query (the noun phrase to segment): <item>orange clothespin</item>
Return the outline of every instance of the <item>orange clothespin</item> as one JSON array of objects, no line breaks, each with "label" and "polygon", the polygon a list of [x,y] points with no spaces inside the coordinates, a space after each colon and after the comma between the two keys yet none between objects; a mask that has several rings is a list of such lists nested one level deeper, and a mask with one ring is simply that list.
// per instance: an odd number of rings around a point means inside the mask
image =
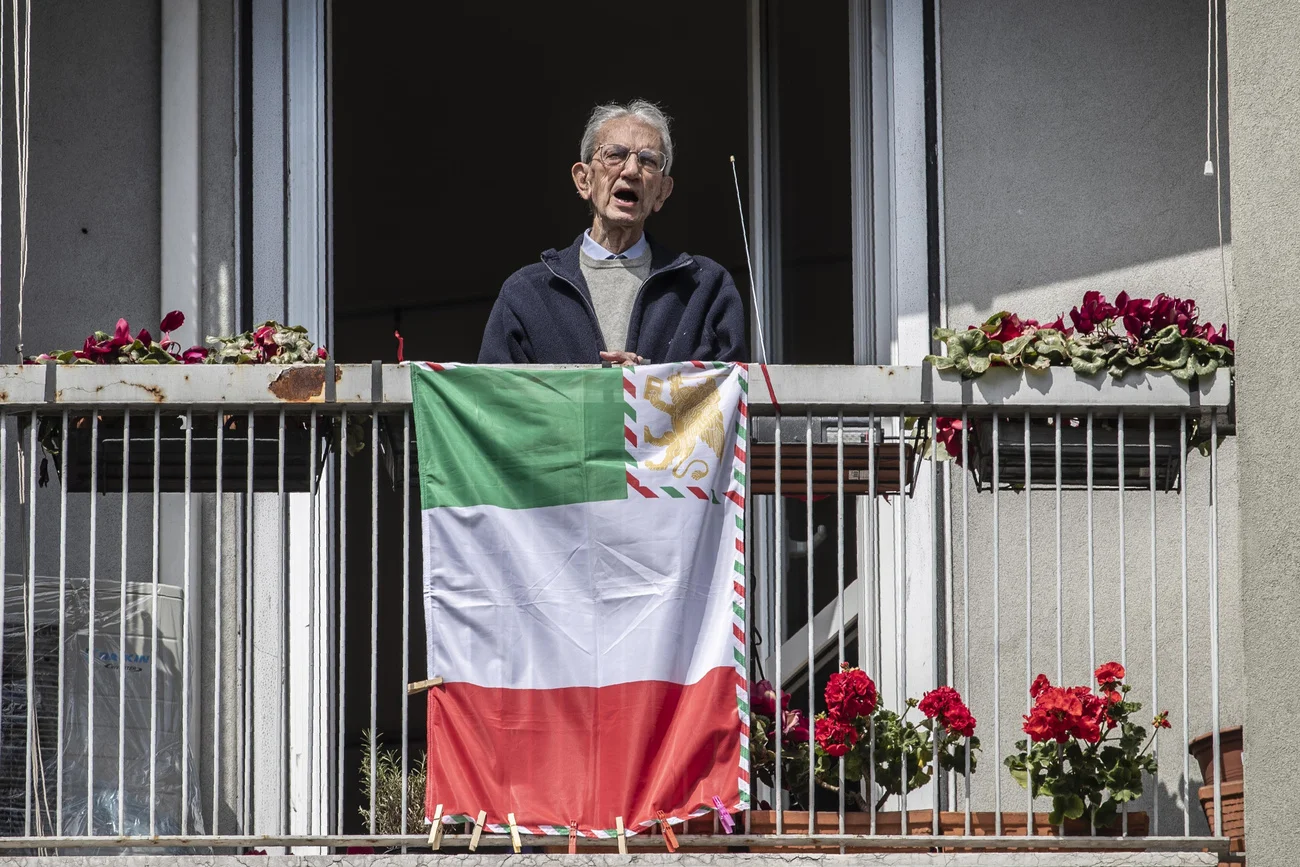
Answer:
[{"label": "orange clothespin", "polygon": [[668,820],[663,811],[657,811],[657,815],[668,852],[673,854],[679,848],[676,836]]},{"label": "orange clothespin", "polygon": [[569,830],[568,854],[573,855],[577,854],[577,842],[578,836],[576,824],[571,824]]}]

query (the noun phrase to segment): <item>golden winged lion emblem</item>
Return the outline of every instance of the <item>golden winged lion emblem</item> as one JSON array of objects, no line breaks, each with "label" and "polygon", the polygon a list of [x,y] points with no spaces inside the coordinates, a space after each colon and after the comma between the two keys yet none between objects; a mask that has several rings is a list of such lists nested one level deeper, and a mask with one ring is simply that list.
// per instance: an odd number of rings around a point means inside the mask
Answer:
[{"label": "golden winged lion emblem", "polygon": [[701,377],[697,385],[689,385],[680,372],[671,375],[667,381],[669,403],[663,400],[664,379],[647,376],[645,398],[649,403],[670,417],[672,426],[660,436],[654,435],[648,425],[644,426],[643,439],[653,446],[667,447],[661,460],[644,464],[648,469],[662,470],[671,466],[674,477],[683,478],[696,463],[702,467],[691,472],[692,479],[701,480],[710,472],[708,462],[702,458],[691,459],[698,441],[703,441],[720,459],[724,445],[724,424],[717,381],[712,377]]}]

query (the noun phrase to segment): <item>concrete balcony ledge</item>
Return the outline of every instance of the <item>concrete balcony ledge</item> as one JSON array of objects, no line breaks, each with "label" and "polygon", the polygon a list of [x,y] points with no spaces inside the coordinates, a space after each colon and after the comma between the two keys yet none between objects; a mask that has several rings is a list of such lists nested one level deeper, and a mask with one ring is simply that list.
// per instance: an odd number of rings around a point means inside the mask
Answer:
[{"label": "concrete balcony ledge", "polygon": [[[997,408],[1081,412],[1111,408],[1172,414],[1187,410],[1224,411],[1232,401],[1232,376],[1224,370],[1190,385],[1164,372],[1135,373],[1118,380],[1105,373],[1083,378],[1066,367],[1024,372],[998,368],[975,380],[964,380],[954,371],[937,371],[927,366],[857,366],[769,365],[766,378],[757,365],[750,365],[750,406],[759,414],[774,413],[773,395],[783,411],[825,413],[863,411],[920,415]],[[411,404],[410,373],[403,364],[307,365],[0,365],[0,409],[178,405],[276,409],[315,405],[354,408]],[[333,370],[333,384],[326,383],[328,370]]]},{"label": "concrete balcony ledge", "polygon": [[1051,852],[901,853],[853,854],[854,855],[701,853],[697,854],[636,854],[624,856],[612,854],[429,855],[241,856],[157,855],[0,858],[0,867],[625,867],[762,867],[788,865],[804,867],[994,867],[1202,867],[1219,864],[1216,854],[1205,852],[1124,852],[1069,853]]}]

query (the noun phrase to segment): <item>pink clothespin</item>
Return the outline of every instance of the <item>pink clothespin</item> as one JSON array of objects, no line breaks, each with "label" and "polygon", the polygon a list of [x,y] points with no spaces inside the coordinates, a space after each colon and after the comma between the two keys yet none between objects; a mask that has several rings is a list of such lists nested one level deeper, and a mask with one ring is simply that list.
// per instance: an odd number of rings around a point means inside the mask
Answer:
[{"label": "pink clothespin", "polygon": [[725,833],[729,835],[733,833],[735,825],[734,819],[726,809],[723,803],[719,797],[715,796],[711,799],[714,805],[721,825]]}]

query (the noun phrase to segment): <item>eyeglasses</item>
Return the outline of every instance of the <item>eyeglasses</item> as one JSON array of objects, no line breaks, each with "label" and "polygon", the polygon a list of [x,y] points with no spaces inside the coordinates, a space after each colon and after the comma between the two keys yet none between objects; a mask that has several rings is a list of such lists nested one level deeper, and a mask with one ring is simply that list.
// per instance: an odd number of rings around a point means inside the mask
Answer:
[{"label": "eyeglasses", "polygon": [[649,149],[644,149],[634,152],[627,146],[620,144],[607,144],[597,147],[592,161],[598,161],[608,168],[615,169],[621,169],[625,165],[629,155],[635,153],[638,167],[650,173],[659,173],[664,170],[666,163],[666,155],[660,151]]}]

